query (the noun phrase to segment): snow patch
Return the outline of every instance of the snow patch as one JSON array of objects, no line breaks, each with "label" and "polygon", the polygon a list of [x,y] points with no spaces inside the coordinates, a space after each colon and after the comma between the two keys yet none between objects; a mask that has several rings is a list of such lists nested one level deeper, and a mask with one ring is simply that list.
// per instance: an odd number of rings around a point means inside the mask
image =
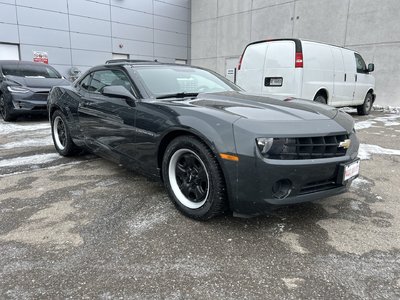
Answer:
[{"label": "snow patch", "polygon": [[303,284],[304,283],[304,279],[300,278],[282,278],[285,284],[288,289],[295,289],[299,287],[299,285]]},{"label": "snow patch", "polygon": [[46,154],[42,154],[23,157],[19,157],[10,159],[4,159],[0,161],[0,168],[9,167],[13,167],[27,165],[41,164],[51,162],[61,158],[60,154],[54,153],[50,153]]},{"label": "snow patch", "polygon": [[359,177],[355,179],[354,179],[351,184],[351,187],[354,188],[359,188],[366,185],[368,185],[371,183],[367,180],[363,179]]},{"label": "snow patch", "polygon": [[384,126],[388,127],[389,126],[396,126],[400,125],[400,121],[399,123],[397,119],[399,119],[400,117],[400,115],[387,115],[383,117],[378,117],[373,119],[373,121],[376,121],[384,123]]},{"label": "snow patch", "polygon": [[373,107],[374,111],[382,111],[386,113],[395,114],[400,114],[400,107],[383,106],[374,105]]},{"label": "snow patch", "polygon": [[12,142],[2,145],[0,145],[0,149],[9,149],[18,148],[33,147],[37,147],[48,146],[53,145],[53,141],[51,136],[47,136],[49,137],[33,139],[28,139],[20,141]]},{"label": "snow patch", "polygon": [[14,124],[0,122],[0,134],[3,135],[22,131],[26,132],[27,131],[48,130],[51,128],[49,123],[31,124],[24,125],[18,124]]},{"label": "snow patch", "polygon": [[366,128],[375,127],[372,125],[377,123],[371,120],[365,120],[367,121],[362,121],[355,123],[354,129],[355,128],[357,130],[368,129]]},{"label": "snow patch", "polygon": [[360,146],[358,156],[361,160],[367,160],[371,158],[372,154],[396,155],[400,155],[400,150],[392,149],[388,149],[381,147],[377,145],[364,144],[360,144]]}]

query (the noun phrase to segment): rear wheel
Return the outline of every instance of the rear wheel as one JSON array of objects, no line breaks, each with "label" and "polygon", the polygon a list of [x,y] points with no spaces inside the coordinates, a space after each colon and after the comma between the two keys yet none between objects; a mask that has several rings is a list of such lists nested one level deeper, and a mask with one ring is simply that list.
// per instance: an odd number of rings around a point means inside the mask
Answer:
[{"label": "rear wheel", "polygon": [[327,104],[327,100],[325,96],[321,94],[317,94],[314,99],[314,101],[319,103],[326,104]]},{"label": "rear wheel", "polygon": [[12,109],[8,103],[7,103],[3,94],[1,94],[0,97],[0,113],[4,121],[14,121],[16,118],[16,116],[12,114]]},{"label": "rear wheel", "polygon": [[167,147],[162,164],[162,172],[165,185],[171,199],[177,208],[184,214],[189,217],[199,220],[206,220],[223,213],[226,209],[226,190],[222,172],[218,163],[215,157],[211,151],[204,143],[192,136],[183,136],[175,138]]},{"label": "rear wheel", "polygon": [[357,109],[358,115],[367,115],[370,113],[372,106],[373,102],[373,98],[371,93],[368,93],[366,96],[363,104],[359,106],[357,106]]},{"label": "rear wheel", "polygon": [[61,111],[58,110],[53,113],[51,120],[51,125],[53,141],[57,152],[63,156],[70,156],[76,153],[79,149],[72,140],[69,128],[65,116]]}]

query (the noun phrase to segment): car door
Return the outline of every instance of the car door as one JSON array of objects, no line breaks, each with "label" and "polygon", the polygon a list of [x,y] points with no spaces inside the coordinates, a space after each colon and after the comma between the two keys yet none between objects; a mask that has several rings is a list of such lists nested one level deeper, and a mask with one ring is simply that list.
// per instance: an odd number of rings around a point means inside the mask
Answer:
[{"label": "car door", "polygon": [[361,105],[364,101],[368,91],[369,90],[371,86],[370,80],[371,74],[370,76],[366,65],[364,60],[359,53],[354,53],[356,64],[357,73],[356,76],[356,81],[355,92],[353,102],[354,105]]},{"label": "car door", "polygon": [[343,57],[344,65],[345,76],[345,80],[343,88],[343,101],[340,105],[352,105],[354,97],[356,82],[357,75],[356,70],[356,64],[353,52],[349,50],[345,49],[341,49]]},{"label": "car door", "polygon": [[106,155],[111,159],[118,157],[118,150],[122,144],[127,143],[126,138],[130,137],[129,132],[133,130],[134,124],[135,104],[126,99],[108,96],[102,94],[102,90],[105,86],[118,85],[124,86],[128,90],[133,90],[127,75],[123,71],[114,69],[95,70],[91,75],[90,83],[86,91],[82,93],[82,100],[78,109],[80,127],[88,145],[94,151],[101,155]]},{"label": "car door", "polygon": [[346,102],[348,103],[352,101],[352,93],[346,92],[347,88],[346,84],[347,80],[347,74],[345,73],[343,57],[341,49],[336,47],[331,47],[332,54],[334,62],[334,86],[332,100],[330,104],[334,106],[339,106]]}]

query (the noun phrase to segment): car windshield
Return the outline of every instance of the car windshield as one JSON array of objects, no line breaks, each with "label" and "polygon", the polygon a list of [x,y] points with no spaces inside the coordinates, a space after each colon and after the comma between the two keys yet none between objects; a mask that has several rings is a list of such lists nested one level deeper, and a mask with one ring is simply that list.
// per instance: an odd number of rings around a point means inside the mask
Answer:
[{"label": "car windshield", "polygon": [[157,66],[155,67],[147,67],[135,68],[135,70],[139,75],[147,88],[154,97],[159,98],[168,98],[169,94],[172,97],[185,97],[186,95],[191,96],[201,93],[232,91],[240,90],[238,87],[224,78],[205,70],[195,68],[175,66]]},{"label": "car windshield", "polygon": [[37,63],[37,65],[33,64],[21,64],[18,63],[14,64],[7,64],[2,66],[2,71],[4,75],[7,75],[23,77],[44,78],[61,78],[61,76],[53,67],[43,64]]}]

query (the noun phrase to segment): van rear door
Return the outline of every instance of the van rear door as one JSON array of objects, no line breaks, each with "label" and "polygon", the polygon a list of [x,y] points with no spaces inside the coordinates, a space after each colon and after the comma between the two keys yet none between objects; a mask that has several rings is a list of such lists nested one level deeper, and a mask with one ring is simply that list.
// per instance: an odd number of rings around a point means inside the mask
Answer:
[{"label": "van rear door", "polygon": [[251,44],[246,48],[242,58],[240,68],[238,68],[236,84],[238,85],[246,91],[252,93],[260,94],[262,90],[263,80],[263,68],[267,49],[267,45],[266,41],[261,43]]},{"label": "van rear door", "polygon": [[[296,57],[295,45],[295,41],[285,40],[283,41],[272,41],[268,42],[267,52],[264,67],[264,73],[262,81],[262,94],[267,95],[279,95],[287,97],[297,97],[298,87],[297,83],[301,84],[300,77],[296,80],[295,55]],[[302,69],[297,69],[301,72]]]}]

